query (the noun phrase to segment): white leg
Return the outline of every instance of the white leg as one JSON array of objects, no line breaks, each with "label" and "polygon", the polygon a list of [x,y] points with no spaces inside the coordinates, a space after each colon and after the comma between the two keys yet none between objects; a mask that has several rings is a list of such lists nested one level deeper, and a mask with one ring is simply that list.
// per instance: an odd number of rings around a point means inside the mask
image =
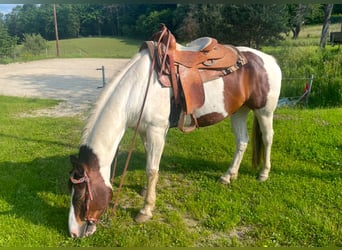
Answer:
[{"label": "white leg", "polygon": [[247,147],[248,141],[248,135],[247,124],[246,122],[248,114],[250,110],[246,107],[242,107],[242,108],[232,115],[231,120],[232,127],[235,137],[236,148],[235,152],[234,157],[230,166],[225,174],[221,176],[220,181],[225,184],[229,184],[231,179],[232,180],[237,178],[240,165],[243,158],[244,153]]},{"label": "white leg", "polygon": [[262,110],[258,110],[256,111],[255,112],[256,116],[259,122],[260,128],[262,135],[262,139],[264,146],[264,153],[263,157],[264,162],[264,166],[259,175],[258,180],[261,181],[265,181],[268,179],[270,170],[271,168],[271,150],[273,139],[273,133],[274,135],[273,126],[273,112],[266,112]]},{"label": "white leg", "polygon": [[158,179],[159,167],[160,161],[163,151],[165,143],[165,139],[166,133],[168,129],[150,126],[146,132],[146,136],[142,135],[147,156],[146,173],[147,177],[147,181],[144,207],[140,211],[135,220],[138,222],[144,222],[152,217],[152,212],[155,206],[156,196],[156,187]]}]

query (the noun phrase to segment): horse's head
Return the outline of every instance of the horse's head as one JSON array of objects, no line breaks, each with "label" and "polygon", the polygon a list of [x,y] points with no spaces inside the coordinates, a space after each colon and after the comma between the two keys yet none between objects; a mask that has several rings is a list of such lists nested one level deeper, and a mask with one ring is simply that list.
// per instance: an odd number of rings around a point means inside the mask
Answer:
[{"label": "horse's head", "polygon": [[[71,237],[76,238],[92,235],[96,230],[96,224],[102,214],[108,206],[112,198],[112,189],[106,185],[99,170],[97,158],[87,163],[82,162],[81,160],[73,156],[70,159],[73,166],[70,177],[69,182],[71,189],[71,204],[69,214],[69,230]],[[97,163],[97,167],[93,165]]]}]

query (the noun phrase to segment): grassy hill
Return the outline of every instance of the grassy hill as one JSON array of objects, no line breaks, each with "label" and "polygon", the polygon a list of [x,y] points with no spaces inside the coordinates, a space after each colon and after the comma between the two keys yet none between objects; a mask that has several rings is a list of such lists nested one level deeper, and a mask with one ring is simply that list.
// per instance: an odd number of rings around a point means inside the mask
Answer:
[{"label": "grassy hill", "polygon": [[[98,37],[90,37],[86,38],[82,38],[59,40],[60,56],[62,58],[129,58],[133,56],[138,50],[142,42],[141,40],[136,40],[128,38],[120,38]],[[57,56],[56,49],[56,41],[48,41],[48,47],[44,52],[43,50],[39,56],[35,56],[26,53],[22,53],[22,46],[18,46],[16,49],[16,53],[17,55],[16,60],[22,61],[26,61],[49,58],[53,58]]]},{"label": "grassy hill", "polygon": [[[62,57],[87,57],[120,58],[130,58],[133,54],[137,52],[140,45],[142,41],[138,40],[118,38],[80,38],[77,39],[60,40],[60,51]],[[53,42],[49,42],[49,47],[48,54],[54,56],[56,53],[56,48],[55,41],[51,41]]]}]

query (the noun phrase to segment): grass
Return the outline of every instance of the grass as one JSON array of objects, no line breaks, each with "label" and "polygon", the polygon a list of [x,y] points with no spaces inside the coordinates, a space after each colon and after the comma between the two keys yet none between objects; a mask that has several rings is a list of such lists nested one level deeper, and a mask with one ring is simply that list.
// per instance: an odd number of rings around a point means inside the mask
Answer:
[{"label": "grass", "polygon": [[[86,38],[82,38],[59,40],[60,58],[131,58],[138,50],[142,42],[141,40],[137,40],[128,38],[122,38],[118,37],[114,38],[106,37],[88,37]],[[34,56],[34,55],[22,52],[22,45],[17,46],[15,50],[15,58],[13,59],[8,58],[1,61],[0,62],[5,63],[46,59],[47,58],[56,58],[56,41],[48,41],[47,44],[48,48],[39,55]]]},{"label": "grass", "polygon": [[0,215],[1,219],[0,246],[57,246],[56,243],[64,239],[66,227],[65,222],[66,210],[65,206],[68,202],[68,192],[66,186],[68,163],[67,152],[73,152],[79,135],[78,131],[81,124],[78,119],[35,117],[37,118],[20,118],[20,114],[44,107],[51,107],[57,104],[55,100],[23,99],[0,96],[0,103],[0,166],[1,172],[0,181],[1,185],[0,194]]},{"label": "grass", "polygon": [[[103,246],[286,246],[342,246],[342,192],[342,170],[341,163],[342,141],[341,126],[342,108],[328,109],[277,109],[275,117],[275,136],[272,154],[272,168],[270,178],[266,183],[256,182],[257,171],[250,168],[251,155],[249,147],[242,163],[239,179],[228,186],[221,185],[217,180],[226,169],[234,152],[233,135],[228,120],[212,127],[203,128],[189,134],[184,134],[177,130],[170,130],[161,165],[160,181],[157,187],[157,207],[153,219],[145,224],[137,224],[132,220],[144,202],[138,193],[145,181],[143,148],[139,139],[134,153],[116,214],[109,220],[105,220],[93,237],[73,241],[68,235],[67,224],[69,197],[67,182],[70,166],[68,156],[77,152],[77,146],[83,125],[82,117],[63,118],[37,117],[24,118],[19,114],[56,105],[56,101],[7,97],[0,96],[0,181],[2,185],[0,192],[0,246],[44,246],[80,246],[84,247]],[[120,167],[114,189],[117,187],[132,133],[128,131],[123,140],[119,162]]]},{"label": "grass", "polygon": [[[262,50],[272,55],[277,59],[283,74],[281,97],[288,97],[301,96],[304,90],[305,83],[309,81],[309,78],[313,73],[314,77],[309,103],[309,107],[337,107],[341,105],[342,101],[342,72],[341,68],[342,62],[342,55],[341,50],[338,45],[332,46],[328,43],[323,50],[319,46],[321,26],[305,26],[299,35],[298,40],[293,40],[289,37],[275,47],[266,47]],[[340,30],[340,24],[333,24],[330,28],[331,32]]]},{"label": "grass", "polygon": [[[92,38],[70,39],[60,41],[61,57],[85,57],[116,58],[131,58],[133,54],[137,52],[140,45],[142,41],[138,40],[131,39],[125,38],[97,38],[96,37]],[[56,52],[55,47],[55,42],[53,41],[48,43],[49,47],[48,55],[55,56]]]},{"label": "grass", "polygon": [[[137,224],[132,220],[144,203],[138,193],[145,182],[145,158],[140,140],[136,145],[116,214],[104,220],[93,237],[77,240],[71,239],[68,234],[67,223],[70,199],[67,182],[70,169],[69,154],[76,154],[79,140],[83,126],[83,116],[59,118],[43,117],[24,117],[23,113],[56,105],[58,101],[0,96],[0,246],[55,247],[176,246],[260,246],[264,247],[281,246],[342,246],[342,161],[341,106],[329,103],[330,99],[339,101],[341,88],[341,52],[335,47],[328,46],[324,51],[318,49],[320,27],[305,27],[297,41],[287,39],[280,46],[262,48],[278,59],[286,78],[295,77],[308,77],[312,72],[315,76],[312,95],[309,102],[310,107],[339,106],[335,108],[295,109],[277,109],[274,121],[275,135],[272,153],[272,168],[270,178],[265,184],[255,181],[258,171],[250,167],[251,153],[249,146],[242,164],[238,180],[227,186],[219,184],[217,180],[226,170],[234,152],[234,140],[228,120],[215,126],[201,129],[189,134],[184,134],[177,130],[170,130],[161,164],[160,179],[157,188],[157,207],[152,220],[144,224]],[[83,38],[61,41],[62,57],[129,57],[137,51],[141,41],[118,39]],[[114,186],[115,191],[119,183],[132,132],[128,130],[122,142],[118,173]],[[303,81],[293,82],[284,80],[282,95],[293,94],[305,86]],[[54,43],[50,42],[48,57],[53,56]]]}]

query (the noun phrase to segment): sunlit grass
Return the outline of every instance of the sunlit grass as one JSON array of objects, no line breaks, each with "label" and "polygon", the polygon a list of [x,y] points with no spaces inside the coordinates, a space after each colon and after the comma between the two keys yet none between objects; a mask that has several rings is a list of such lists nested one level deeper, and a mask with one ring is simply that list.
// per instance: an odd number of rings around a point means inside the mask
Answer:
[{"label": "sunlit grass", "polygon": [[[142,41],[138,41],[133,39],[107,38],[83,38],[79,39],[69,39],[60,41],[60,49],[62,57],[84,57],[119,58],[129,58],[133,56],[137,51]],[[53,42],[49,42],[49,47],[48,54],[53,56],[56,54],[55,43]]]},{"label": "sunlit grass", "polygon": [[[56,105],[58,101],[37,99],[5,97],[0,96],[0,246],[33,247],[61,246],[104,247],[129,246],[147,247],[152,246],[260,246],[264,247],[281,246],[342,246],[342,165],[342,139],[341,126],[342,108],[326,109],[277,109],[274,121],[275,134],[272,152],[272,167],[269,181],[262,183],[256,181],[258,170],[251,168],[251,149],[249,145],[242,163],[238,180],[226,187],[218,182],[219,177],[227,170],[235,149],[229,119],[215,126],[199,129],[187,135],[174,129],[169,131],[160,169],[160,178],[157,188],[157,204],[153,219],[145,224],[136,224],[133,219],[143,204],[143,199],[137,194],[145,183],[145,157],[142,143],[138,140],[129,168],[116,214],[99,226],[93,237],[77,240],[71,239],[68,234],[67,224],[69,203],[69,195],[67,184],[70,168],[69,155],[76,153],[83,125],[83,118],[77,117],[54,118],[50,117],[23,117],[23,113]],[[306,46],[286,46],[298,41],[286,41],[279,47],[265,47],[264,50],[275,56],[282,68],[285,78],[315,75],[311,102],[316,106],[329,101],[327,97],[339,94],[338,83],[341,79],[341,57],[336,48],[327,46],[326,51],[318,49],[317,36],[320,27],[305,27],[297,40]],[[61,41],[62,57],[99,57],[116,56],[111,53],[122,53],[117,57],[128,57],[136,52],[140,43],[120,41],[114,39],[84,38]],[[119,166],[114,188],[116,192],[133,131],[127,131],[120,148]],[[51,41],[48,55],[53,54],[55,44]],[[292,84],[298,84],[300,93],[305,83],[300,81]],[[323,89],[331,92],[323,95]],[[251,114],[248,122],[251,129]],[[289,83],[283,82],[283,87]]]},{"label": "sunlit grass", "polygon": [[[338,46],[339,45],[331,46],[329,41],[323,50],[319,47],[321,28],[320,24],[314,26],[304,26],[297,40],[293,40],[289,37],[284,41],[280,42],[279,46],[272,46],[264,47],[263,50],[276,58],[282,70],[283,77],[281,93],[281,97],[298,97],[303,94],[305,85],[313,74],[314,78],[311,92],[309,98],[309,107],[337,107],[341,105],[342,101],[342,53]],[[339,31],[341,25],[335,24],[330,26],[330,31]]]},{"label": "sunlit grass", "polygon": [[[59,44],[60,58],[128,58],[132,57],[136,53],[137,53],[142,41],[128,38],[121,38],[99,37],[88,37],[86,38],[80,38],[59,40]],[[22,45],[18,45],[15,51],[16,56],[12,59],[8,58],[6,59],[2,59],[3,62],[9,63],[17,61],[24,61],[39,60],[49,58],[56,58],[57,54],[56,41],[48,41],[46,50],[41,51],[40,55],[33,56],[32,54],[22,53]]]},{"label": "sunlit grass", "polygon": [[[274,120],[275,134],[272,155],[272,168],[270,178],[266,183],[259,183],[256,179],[258,171],[251,168],[251,147],[248,148],[240,170],[239,178],[227,187],[218,182],[220,175],[226,171],[234,151],[234,140],[229,120],[212,127],[202,128],[189,134],[184,134],[178,130],[170,130],[161,164],[160,179],[157,188],[157,206],[152,220],[144,224],[136,224],[133,219],[143,204],[143,199],[137,194],[145,183],[144,165],[145,161],[144,151],[140,140],[138,140],[115,215],[98,227],[98,231],[90,238],[74,240],[68,236],[67,221],[69,202],[67,183],[70,168],[69,155],[76,153],[83,122],[79,118],[23,117],[17,115],[29,110],[43,108],[56,104],[56,101],[6,97],[0,97],[1,112],[0,123],[0,167],[1,171],[0,208],[0,246],[81,246],[85,247],[100,246],[114,247],[119,246],[268,246],[342,246],[342,214],[341,209],[342,171],[341,160],[342,142],[341,125],[342,109],[277,109]],[[115,191],[120,180],[122,170],[132,134],[130,130],[125,135],[120,151],[119,167],[114,186]],[[248,122],[251,128],[251,115]]]}]

